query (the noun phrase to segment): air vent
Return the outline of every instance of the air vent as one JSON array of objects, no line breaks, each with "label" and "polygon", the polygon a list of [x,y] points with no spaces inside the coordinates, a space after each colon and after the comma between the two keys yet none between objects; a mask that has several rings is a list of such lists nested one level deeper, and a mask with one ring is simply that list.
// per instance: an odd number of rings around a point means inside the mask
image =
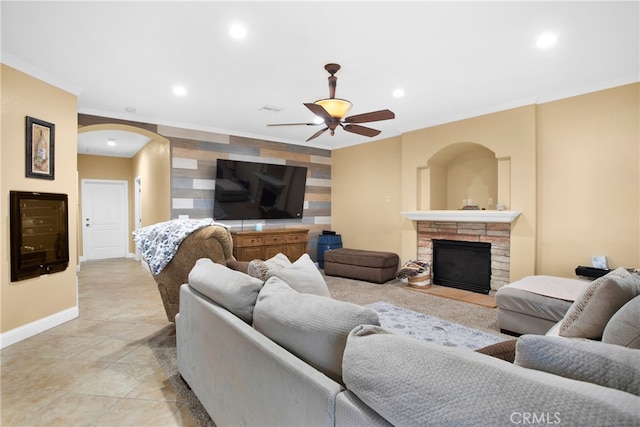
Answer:
[{"label": "air vent", "polygon": [[283,110],[283,108],[271,105],[264,105],[264,106],[259,109],[259,110],[264,111],[275,112],[275,113],[279,112]]}]

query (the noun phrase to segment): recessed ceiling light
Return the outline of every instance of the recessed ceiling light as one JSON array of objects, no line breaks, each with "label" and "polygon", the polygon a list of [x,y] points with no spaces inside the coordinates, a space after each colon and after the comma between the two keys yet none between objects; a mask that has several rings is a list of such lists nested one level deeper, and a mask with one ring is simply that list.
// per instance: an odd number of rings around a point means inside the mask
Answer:
[{"label": "recessed ceiling light", "polygon": [[136,112],[136,108],[134,107],[125,107],[125,111],[129,112],[130,113],[134,113]]},{"label": "recessed ceiling light", "polygon": [[233,23],[229,28],[229,33],[233,38],[238,39],[244,39],[247,35],[247,30],[245,26],[239,23]]},{"label": "recessed ceiling light", "polygon": [[173,92],[175,95],[182,96],[186,95],[187,92],[185,87],[183,86],[178,85],[173,88]]},{"label": "recessed ceiling light", "polygon": [[116,144],[115,139],[111,138],[109,138],[107,142],[107,145],[111,146],[115,146]]},{"label": "recessed ceiling light", "polygon": [[324,123],[324,119],[318,116],[314,116],[316,117],[313,119],[313,121],[315,124],[320,124]]},{"label": "recessed ceiling light", "polygon": [[393,91],[393,96],[397,98],[400,98],[404,96],[405,95],[405,91],[402,89],[399,88]]},{"label": "recessed ceiling light", "polygon": [[557,40],[557,36],[555,34],[551,33],[545,33],[541,35],[540,35],[537,40],[536,45],[538,48],[542,48],[544,49],[549,48],[556,44]]}]

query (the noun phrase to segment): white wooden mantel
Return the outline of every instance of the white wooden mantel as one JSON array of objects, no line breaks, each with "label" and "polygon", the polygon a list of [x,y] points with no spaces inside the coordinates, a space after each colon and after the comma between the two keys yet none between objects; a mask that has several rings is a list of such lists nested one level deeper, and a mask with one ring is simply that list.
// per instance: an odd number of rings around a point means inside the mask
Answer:
[{"label": "white wooden mantel", "polygon": [[408,219],[414,221],[429,221],[452,222],[470,222],[493,223],[511,223],[519,216],[521,212],[513,211],[483,210],[431,210],[427,211],[401,212]]}]

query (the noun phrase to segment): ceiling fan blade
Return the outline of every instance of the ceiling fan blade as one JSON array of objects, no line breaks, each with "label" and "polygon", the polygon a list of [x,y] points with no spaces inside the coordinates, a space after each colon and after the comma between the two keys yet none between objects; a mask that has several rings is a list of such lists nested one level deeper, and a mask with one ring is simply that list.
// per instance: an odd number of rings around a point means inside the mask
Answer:
[{"label": "ceiling fan blade", "polygon": [[267,124],[267,126],[297,126],[301,125],[310,126],[317,126],[322,124],[324,123],[282,123],[280,124]]},{"label": "ceiling fan blade", "polygon": [[379,130],[374,129],[358,125],[355,125],[347,124],[343,126],[342,126],[344,130],[350,132],[365,136],[370,137],[376,136],[382,132]]},{"label": "ceiling fan blade", "polygon": [[311,140],[316,138],[329,129],[330,128],[326,127],[325,128],[315,133],[304,142],[307,142]]},{"label": "ceiling fan blade", "polygon": [[332,117],[322,106],[314,103],[304,103],[305,106],[315,115],[322,118],[325,121],[329,121],[333,118]]},{"label": "ceiling fan blade", "polygon": [[344,122],[349,123],[361,123],[379,121],[383,120],[394,119],[396,115],[391,111],[387,109],[356,115],[344,118]]}]

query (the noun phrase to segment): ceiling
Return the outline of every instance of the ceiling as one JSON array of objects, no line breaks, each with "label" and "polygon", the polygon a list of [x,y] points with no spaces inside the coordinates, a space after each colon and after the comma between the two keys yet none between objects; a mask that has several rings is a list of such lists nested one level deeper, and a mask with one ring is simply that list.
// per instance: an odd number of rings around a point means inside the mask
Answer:
[{"label": "ceiling", "polygon": [[129,132],[120,130],[100,130],[98,131],[83,132],[78,134],[78,154],[93,155],[106,155],[116,157],[120,157],[131,158],[152,139],[140,133]]},{"label": "ceiling", "polygon": [[[1,1],[2,62],[78,95],[78,111],[82,113],[334,149],[373,140],[338,129],[333,137],[328,132],[308,143],[303,142],[319,128],[314,126],[266,127],[270,123],[311,122],[314,116],[302,104],[329,96],[325,63],[339,62],[336,96],[353,102],[352,115],[388,108],[396,113],[396,119],[365,124],[382,131],[380,139],[443,123],[523,105],[538,103],[638,81],[640,73],[640,5],[639,1],[542,2],[498,1],[325,2],[219,1],[179,2],[55,2]],[[549,49],[536,48],[536,39],[546,31],[557,35],[557,43]],[[235,39],[227,32],[233,23],[242,23],[248,32],[244,39]],[[173,93],[174,85],[182,85],[187,91],[182,97]],[[399,99],[391,94],[399,87],[406,93]],[[96,140],[90,142],[94,154],[99,154]]]}]

